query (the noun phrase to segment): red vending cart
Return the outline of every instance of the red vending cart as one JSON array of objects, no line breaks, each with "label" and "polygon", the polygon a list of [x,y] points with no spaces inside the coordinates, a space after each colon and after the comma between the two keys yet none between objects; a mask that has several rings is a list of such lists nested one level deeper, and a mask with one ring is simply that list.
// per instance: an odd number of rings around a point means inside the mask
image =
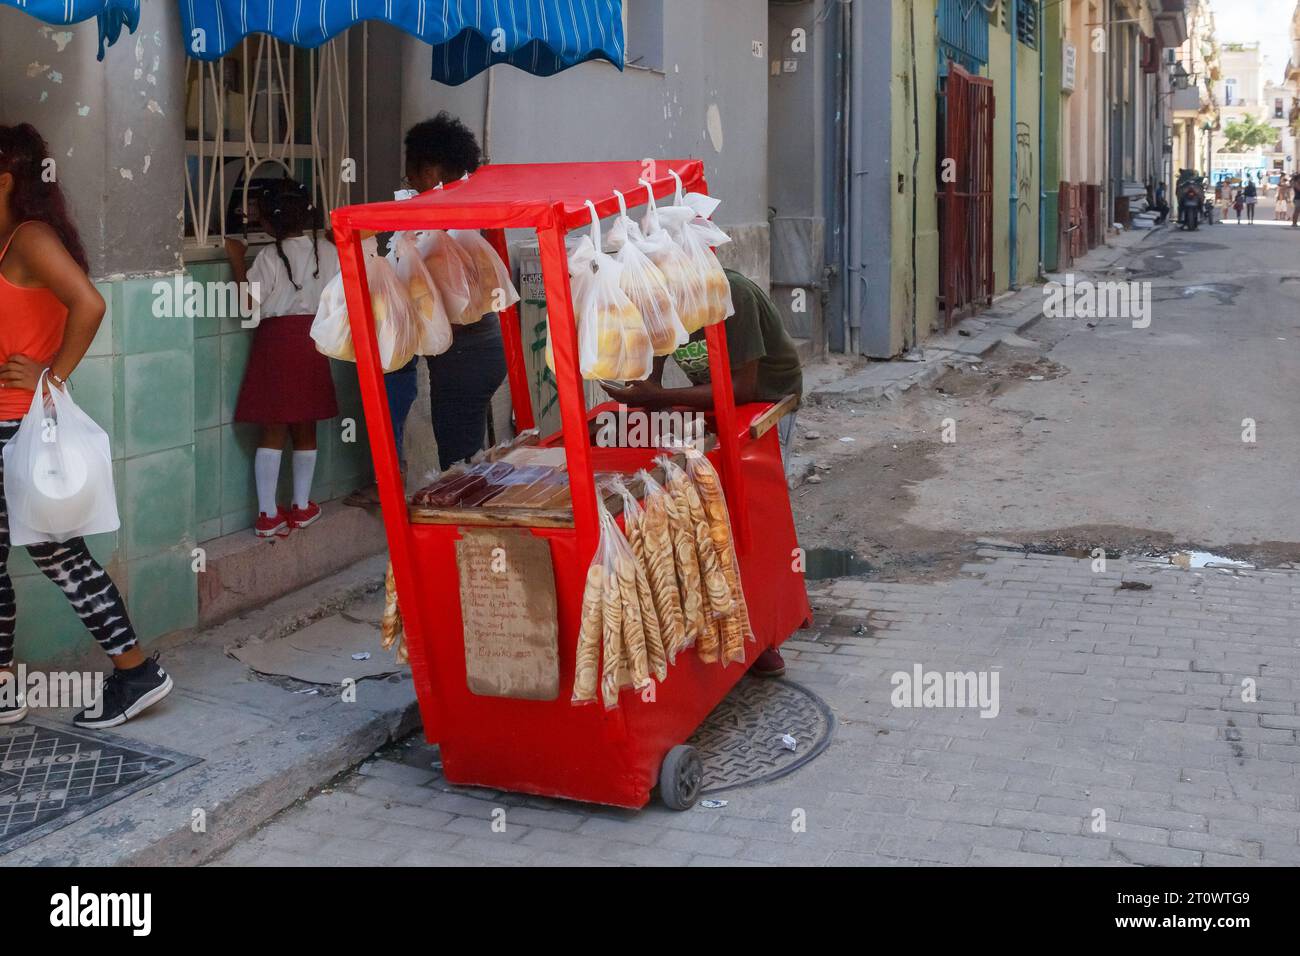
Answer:
[{"label": "red vending cart", "polygon": [[[410,200],[344,207],[332,213],[358,364],[361,391],[415,687],[427,740],[439,744],[446,778],[452,782],[632,808],[644,807],[657,785],[666,804],[681,809],[691,806],[700,786],[699,758],[683,744],[744,673],[744,665],[703,664],[692,650],[681,653],[651,697],[624,690],[617,709],[570,704],[584,583],[600,535],[595,474],[649,468],[659,449],[592,447],[589,419],[601,410],[585,408],[564,236],[590,223],[589,200],[603,219],[618,212],[617,190],[633,202],[648,191],[639,181],[647,176],[657,199],[676,189],[675,172],[689,191],[707,192],[701,160],[485,166],[468,178]],[[572,514],[539,528],[505,518],[498,523],[523,528],[550,545],[558,621],[559,692],[552,701],[476,695],[468,687],[456,545],[464,524],[434,519],[407,505],[383,381],[361,244],[362,236],[379,230],[478,229],[509,263],[505,229],[535,229],[540,248],[562,430],[542,444],[563,447],[571,490]],[[719,473],[730,512],[742,582],[757,643],[745,645],[749,660],[811,621],[775,423],[784,408],[766,403],[735,406],[723,324],[707,329],[718,444],[708,455]],[[517,306],[500,315],[516,426],[524,430],[534,425]]]}]

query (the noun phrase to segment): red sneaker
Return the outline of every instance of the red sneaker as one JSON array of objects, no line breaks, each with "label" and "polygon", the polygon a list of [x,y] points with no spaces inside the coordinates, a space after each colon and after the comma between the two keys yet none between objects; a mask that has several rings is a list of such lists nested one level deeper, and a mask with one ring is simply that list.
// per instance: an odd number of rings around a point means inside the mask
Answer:
[{"label": "red sneaker", "polygon": [[290,529],[290,523],[289,516],[283,508],[279,508],[273,517],[264,513],[259,514],[254,526],[255,535],[262,538],[268,538],[286,535]]},{"label": "red sneaker", "polygon": [[779,651],[775,648],[769,648],[759,655],[755,660],[748,672],[751,676],[767,678],[776,678],[783,677],[786,671],[786,665]]},{"label": "red sneaker", "polygon": [[321,517],[321,507],[314,502],[309,501],[308,507],[304,508],[293,507],[288,517],[289,526],[295,530],[304,528],[312,524]]}]

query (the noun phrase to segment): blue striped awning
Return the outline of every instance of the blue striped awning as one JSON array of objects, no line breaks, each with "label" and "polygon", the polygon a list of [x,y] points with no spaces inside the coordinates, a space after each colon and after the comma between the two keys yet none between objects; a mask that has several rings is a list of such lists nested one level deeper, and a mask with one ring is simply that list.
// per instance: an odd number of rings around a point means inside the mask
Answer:
[{"label": "blue striped awning", "polygon": [[299,47],[317,47],[356,23],[367,20],[385,21],[433,46],[432,78],[450,85],[460,84],[495,63],[506,63],[543,77],[592,59],[604,59],[623,69],[622,0],[179,0],[188,54],[204,61],[218,59],[250,34],[268,34]]},{"label": "blue striped awning", "polygon": [[98,59],[103,60],[105,46],[113,44],[119,37],[123,26],[133,33],[138,25],[140,13],[138,0],[0,0],[4,4],[15,7],[51,25],[67,25],[77,23],[97,16],[99,32]]}]

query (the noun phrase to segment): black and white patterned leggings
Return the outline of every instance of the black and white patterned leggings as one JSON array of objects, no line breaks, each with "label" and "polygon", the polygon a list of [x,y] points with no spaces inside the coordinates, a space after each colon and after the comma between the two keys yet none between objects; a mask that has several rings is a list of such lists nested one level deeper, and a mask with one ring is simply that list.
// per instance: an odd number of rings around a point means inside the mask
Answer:
[{"label": "black and white patterned leggings", "polygon": [[[78,616],[104,651],[115,657],[137,645],[137,640],[120,593],[109,576],[90,554],[82,537],[60,543],[31,544],[26,547],[36,566],[65,593]],[[0,668],[13,664],[16,616],[15,594],[8,571],[10,538],[7,502],[3,494],[3,461],[0,457]],[[12,440],[18,429],[19,421],[0,421],[0,447]]]}]

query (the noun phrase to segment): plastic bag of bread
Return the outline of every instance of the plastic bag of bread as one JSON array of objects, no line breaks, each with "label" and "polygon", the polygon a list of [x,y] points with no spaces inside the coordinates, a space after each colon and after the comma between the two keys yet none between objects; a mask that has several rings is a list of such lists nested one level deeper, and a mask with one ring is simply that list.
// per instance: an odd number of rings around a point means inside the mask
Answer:
[{"label": "plastic bag of bread", "polygon": [[679,320],[687,333],[693,333],[710,321],[708,281],[708,272],[701,270],[699,263],[691,257],[665,225],[656,206],[651,188],[647,183],[648,207],[641,224],[639,238],[634,236],[632,240],[645,255],[660,271],[673,297]]},{"label": "plastic bag of bread", "polygon": [[447,233],[460,247],[465,254],[468,262],[467,276],[470,295],[470,301],[463,311],[463,317],[459,324],[472,324],[486,315],[501,312],[519,301],[520,297],[512,281],[508,268],[491,244],[477,230],[452,230]]},{"label": "plastic bag of bread", "polygon": [[678,315],[674,296],[663,273],[639,247],[643,239],[638,226],[628,217],[624,196],[615,190],[622,212],[610,232],[609,245],[616,250],[613,257],[623,268],[620,277],[620,286],[642,315],[654,354],[658,356],[670,354],[688,341],[689,336]]},{"label": "plastic bag of bread", "polygon": [[386,570],[385,581],[385,601],[381,621],[381,645],[386,650],[393,650],[397,663],[404,664],[409,662],[403,620],[398,600],[393,567],[390,560]]},{"label": "plastic bag of bread", "polygon": [[707,521],[707,532],[728,587],[733,602],[731,611],[718,619],[723,663],[743,662],[745,658],[745,640],[755,640],[744,595],[728,510],[718,474],[704,454],[694,449],[687,449],[685,468],[698,493]]},{"label": "plastic bag of bread", "polygon": [[641,605],[636,580],[636,562],[630,546],[607,509],[601,503],[598,507],[601,534],[585,583],[575,662],[574,686],[571,701],[575,704],[591,703],[597,699],[597,692],[607,710],[616,707],[620,690],[627,685],[640,690],[650,683]]},{"label": "plastic bag of bread", "polygon": [[[370,237],[361,242],[382,368],[387,373],[407,365],[415,353],[420,341],[420,328],[407,290],[399,280],[390,261],[378,255],[376,238]],[[346,361],[356,361],[340,273],[323,292],[317,314],[312,324],[311,335],[319,352]]]},{"label": "plastic bag of bread", "polygon": [[450,348],[452,337],[450,322],[437,285],[419,252],[415,234],[408,232],[399,232],[394,235],[389,256],[399,280],[407,289],[420,329],[420,337],[416,355],[438,355]]},{"label": "plastic bag of bread", "polygon": [[621,264],[600,250],[600,228],[593,204],[589,201],[593,220],[592,235],[579,244],[576,255],[580,261],[591,260],[591,273],[576,284],[574,300],[581,375],[587,379],[629,381],[646,379],[651,371],[654,357],[649,335],[640,312],[620,287]]},{"label": "plastic bag of bread", "polygon": [[645,500],[639,525],[643,556],[659,621],[662,640],[670,663],[674,662],[678,652],[687,646],[685,614],[677,581],[676,561],[665,490],[646,472],[641,470],[636,476],[645,490]]},{"label": "plastic bag of bread", "polygon": [[470,281],[472,263],[460,244],[442,230],[431,230],[420,233],[417,239],[417,248],[440,293],[449,321],[453,324],[472,324],[482,318],[480,314],[469,318],[466,311],[470,304],[472,296]]},{"label": "plastic bag of bread", "polygon": [[698,193],[683,194],[683,186],[680,176],[670,170],[677,182],[674,204],[657,211],[657,217],[661,225],[677,242],[684,251],[697,271],[704,276],[708,314],[702,325],[711,325],[722,321],[734,314],[730,285],[714,249],[731,241],[729,236],[714,224],[710,219],[720,203],[717,199]]}]

